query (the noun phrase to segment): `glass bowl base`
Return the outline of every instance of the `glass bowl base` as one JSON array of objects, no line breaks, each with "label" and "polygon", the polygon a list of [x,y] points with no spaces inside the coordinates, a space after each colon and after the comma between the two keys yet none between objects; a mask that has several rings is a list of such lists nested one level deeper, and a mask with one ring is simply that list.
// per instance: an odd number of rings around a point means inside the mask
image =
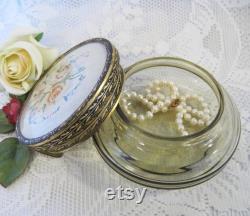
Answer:
[{"label": "glass bowl base", "polygon": [[[123,139],[120,137],[122,129],[118,127],[113,116],[113,115],[103,123],[101,128],[93,137],[97,150],[108,165],[124,177],[137,183],[151,187],[166,189],[175,189],[188,187],[196,185],[208,180],[217,174],[226,164],[230,159],[235,151],[239,141],[240,135],[240,119],[238,111],[231,99],[223,88],[223,92],[225,100],[225,107],[224,114],[230,115],[230,118],[224,116],[223,125],[228,127],[222,127],[221,136],[217,140],[218,143],[205,151],[203,150],[199,151],[193,147],[190,151],[188,160],[184,157],[180,157],[177,155],[173,158],[174,151],[168,154],[170,155],[163,162],[162,158],[158,160],[160,153],[156,151],[151,154],[155,156],[151,158],[142,158],[140,154],[134,155],[138,146],[134,145],[134,143],[127,143],[133,150],[126,149],[124,144],[121,143]],[[178,149],[176,152],[187,151],[184,149]],[[146,149],[142,149],[141,154],[145,153]],[[136,139],[140,139],[139,135]],[[180,165],[185,163],[185,166]],[[193,154],[190,153],[194,150]]]}]

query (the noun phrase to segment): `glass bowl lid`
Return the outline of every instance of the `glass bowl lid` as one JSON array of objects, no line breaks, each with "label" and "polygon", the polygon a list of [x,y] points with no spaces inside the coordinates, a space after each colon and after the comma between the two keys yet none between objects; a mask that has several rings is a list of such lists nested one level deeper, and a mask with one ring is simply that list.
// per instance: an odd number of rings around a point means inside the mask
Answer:
[{"label": "glass bowl lid", "polygon": [[91,136],[97,131],[99,126],[104,120],[114,109],[118,101],[123,83],[124,74],[119,64],[119,56],[117,51],[114,47],[108,40],[100,38],[95,38],[81,43],[72,48],[57,59],[46,72],[35,86],[24,104],[17,126],[17,135],[21,143],[29,145],[39,151],[50,154],[61,152],[81,140],[85,140]]}]

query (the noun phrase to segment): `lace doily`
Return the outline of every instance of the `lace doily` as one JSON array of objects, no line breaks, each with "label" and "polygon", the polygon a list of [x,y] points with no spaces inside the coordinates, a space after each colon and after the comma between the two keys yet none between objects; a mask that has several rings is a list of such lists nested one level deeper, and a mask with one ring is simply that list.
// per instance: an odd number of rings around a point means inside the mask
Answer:
[{"label": "lace doily", "polygon": [[[2,0],[0,4],[0,42],[4,41],[16,26],[30,25],[42,30],[45,34],[43,42],[59,48],[62,53],[77,43],[92,37],[104,37],[112,41],[120,52],[122,66],[126,67],[138,60],[148,57],[165,55],[182,57],[201,65],[213,73],[229,92],[235,101],[241,113],[242,127],[242,134],[239,146],[235,154],[224,170],[211,180],[195,187],[186,189],[169,191],[165,190],[148,189],[142,204],[136,204],[134,200],[127,201],[115,199],[111,201],[106,199],[104,195],[105,190],[109,187],[115,188],[120,185],[124,187],[144,187],[131,182],[120,176],[105,164],[97,152],[91,139],[64,154],[62,158],[52,158],[36,153],[25,174],[7,189],[0,187],[0,215],[20,215],[24,216],[39,215],[100,215],[152,215],[156,216],[165,215],[233,215],[250,215],[250,148],[249,144],[250,136],[250,41],[250,1],[244,0],[199,1],[129,0],[111,0],[107,1],[97,0],[90,1],[84,0],[18,0],[14,1]],[[4,95],[0,94],[0,106],[7,100]],[[1,134],[0,139],[7,137]]]}]

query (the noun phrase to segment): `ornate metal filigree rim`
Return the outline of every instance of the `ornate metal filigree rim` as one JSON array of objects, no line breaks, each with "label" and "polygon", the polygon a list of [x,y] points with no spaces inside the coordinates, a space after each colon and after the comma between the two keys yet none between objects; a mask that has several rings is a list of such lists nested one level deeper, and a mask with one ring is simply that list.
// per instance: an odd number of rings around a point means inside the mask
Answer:
[{"label": "ornate metal filigree rim", "polygon": [[[120,94],[122,89],[122,85],[124,78],[121,67],[119,65],[114,71],[113,75],[109,79],[101,94],[100,92],[101,97],[96,98],[95,102],[93,104],[87,111],[83,112],[81,117],[77,118],[76,115],[76,122],[64,130],[63,130],[61,134],[50,141],[42,145],[34,146],[35,150],[46,154],[53,155],[64,152],[65,151],[74,145],[88,138],[98,131],[99,127],[108,116],[111,115],[119,101]],[[104,90],[108,88],[108,91]],[[114,87],[114,82],[116,84]]]}]

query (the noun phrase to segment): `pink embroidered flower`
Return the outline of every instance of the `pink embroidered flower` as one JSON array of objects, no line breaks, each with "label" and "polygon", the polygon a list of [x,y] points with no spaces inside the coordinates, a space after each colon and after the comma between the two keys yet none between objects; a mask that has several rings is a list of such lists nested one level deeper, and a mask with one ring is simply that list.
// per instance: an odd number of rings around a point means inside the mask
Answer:
[{"label": "pink embroidered flower", "polygon": [[62,92],[63,88],[63,85],[62,87],[59,83],[58,85],[54,86],[51,91],[49,95],[47,101],[49,101],[47,102],[51,104],[55,103],[55,101],[58,95]]},{"label": "pink embroidered flower", "polygon": [[5,114],[10,124],[11,124],[15,125],[17,121],[17,119],[19,116],[21,109],[22,106],[21,101],[16,98],[12,98],[9,103],[6,104],[2,109],[2,110]]}]

